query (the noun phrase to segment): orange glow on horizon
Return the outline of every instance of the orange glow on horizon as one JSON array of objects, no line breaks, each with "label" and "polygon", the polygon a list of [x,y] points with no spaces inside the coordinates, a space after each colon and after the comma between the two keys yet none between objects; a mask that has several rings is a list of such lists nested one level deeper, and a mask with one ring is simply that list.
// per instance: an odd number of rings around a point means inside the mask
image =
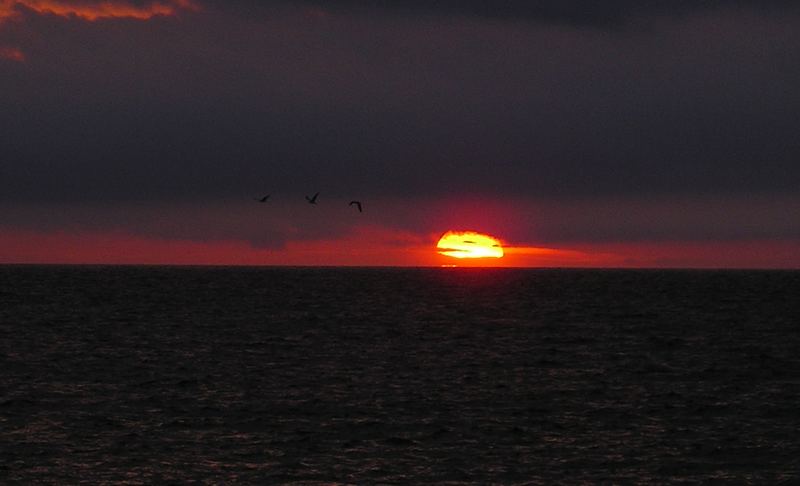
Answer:
[{"label": "orange glow on horizon", "polygon": [[348,235],[312,241],[288,241],[276,247],[255,247],[246,240],[227,240],[201,241],[161,238],[111,232],[41,232],[9,229],[0,226],[0,264],[140,264],[163,265],[277,265],[304,266],[457,266],[478,266],[560,268],[725,268],[800,269],[800,242],[793,240],[730,242],[692,242],[606,243],[588,242],[561,248],[532,247],[520,245],[505,246],[502,259],[456,259],[431,251],[430,242],[434,235],[426,236],[384,228],[360,228]]},{"label": "orange glow on horizon", "polygon": [[480,258],[501,258],[505,255],[502,246],[499,240],[491,236],[471,231],[459,232],[449,231],[440,238],[437,244],[438,253],[447,256],[462,259],[467,258],[471,259]]},{"label": "orange glow on horizon", "polygon": [[15,16],[19,13],[15,7],[22,6],[40,14],[50,14],[65,17],[77,17],[84,20],[91,21],[110,18],[130,18],[144,20],[157,16],[175,15],[180,9],[199,10],[198,6],[190,0],[170,0],[151,2],[141,6],[124,0],[104,1],[69,2],[62,0],[0,0],[0,22]]}]

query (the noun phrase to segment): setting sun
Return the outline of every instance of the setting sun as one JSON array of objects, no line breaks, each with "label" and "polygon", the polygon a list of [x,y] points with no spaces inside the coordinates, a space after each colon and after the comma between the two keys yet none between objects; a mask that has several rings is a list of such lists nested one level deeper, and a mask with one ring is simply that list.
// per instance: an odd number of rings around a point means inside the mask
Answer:
[{"label": "setting sun", "polygon": [[504,256],[504,252],[499,240],[491,236],[471,231],[459,232],[449,231],[440,238],[437,245],[438,253],[443,255],[461,259],[466,258],[500,258]]}]

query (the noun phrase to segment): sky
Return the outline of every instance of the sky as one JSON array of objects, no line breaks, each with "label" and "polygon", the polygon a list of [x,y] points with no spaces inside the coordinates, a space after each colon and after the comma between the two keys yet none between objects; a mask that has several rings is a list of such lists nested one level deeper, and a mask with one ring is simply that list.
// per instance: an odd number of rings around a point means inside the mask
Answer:
[{"label": "sky", "polygon": [[[563,267],[800,268],[800,3],[784,0],[542,0],[538,1],[222,0],[0,0],[0,263],[84,263],[270,265],[470,265],[436,254],[436,241],[446,231],[473,230],[497,237],[507,249],[505,258],[471,264]],[[303,196],[320,193],[317,206],[308,204]],[[361,200],[363,214],[347,203]],[[266,204],[253,200],[271,193]]]}]

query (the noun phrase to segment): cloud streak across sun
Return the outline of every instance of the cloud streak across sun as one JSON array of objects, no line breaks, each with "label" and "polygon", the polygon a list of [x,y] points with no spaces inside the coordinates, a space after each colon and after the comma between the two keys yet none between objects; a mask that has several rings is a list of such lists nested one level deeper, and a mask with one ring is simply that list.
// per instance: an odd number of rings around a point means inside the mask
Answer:
[{"label": "cloud streak across sun", "polygon": [[443,255],[461,259],[468,258],[502,258],[504,254],[502,246],[499,240],[491,236],[471,231],[459,232],[449,231],[440,238],[437,244],[438,253]]}]

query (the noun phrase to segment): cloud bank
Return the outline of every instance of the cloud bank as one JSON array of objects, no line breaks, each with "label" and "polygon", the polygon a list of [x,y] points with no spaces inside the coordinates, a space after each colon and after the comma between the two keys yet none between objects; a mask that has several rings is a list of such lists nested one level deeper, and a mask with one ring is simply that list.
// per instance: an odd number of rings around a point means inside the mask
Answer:
[{"label": "cloud bank", "polygon": [[392,15],[416,16],[423,15],[455,16],[494,19],[530,21],[600,27],[619,27],[635,18],[678,17],[724,9],[771,11],[797,8],[797,2],[790,0],[609,0],[602,1],[590,0],[441,0],[437,1],[423,0],[294,0],[238,1],[234,0],[233,4],[250,10],[273,6],[309,7],[319,14],[330,13],[373,13],[380,12]]},{"label": "cloud bank", "polygon": [[120,0],[105,0],[99,1],[87,0],[83,1],[59,0],[0,0],[0,22],[13,18],[17,18],[27,12],[45,15],[55,15],[65,17],[72,17],[89,21],[114,18],[130,18],[144,20],[157,16],[173,15],[178,11],[184,9],[197,9],[197,5],[190,0],[176,0],[141,2],[135,2]]}]

